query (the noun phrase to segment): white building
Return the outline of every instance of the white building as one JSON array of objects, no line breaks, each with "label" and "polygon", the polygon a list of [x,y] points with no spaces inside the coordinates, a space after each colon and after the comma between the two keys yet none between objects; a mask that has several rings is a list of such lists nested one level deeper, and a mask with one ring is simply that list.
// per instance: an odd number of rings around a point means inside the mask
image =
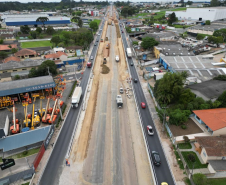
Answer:
[{"label": "white building", "polygon": [[[208,20],[213,21],[217,20],[224,19],[226,18],[226,7],[209,7],[207,8],[189,8],[185,11],[175,11],[176,16],[178,19],[179,20]],[[170,14],[174,12],[172,11],[166,11],[165,15],[166,17]]]}]

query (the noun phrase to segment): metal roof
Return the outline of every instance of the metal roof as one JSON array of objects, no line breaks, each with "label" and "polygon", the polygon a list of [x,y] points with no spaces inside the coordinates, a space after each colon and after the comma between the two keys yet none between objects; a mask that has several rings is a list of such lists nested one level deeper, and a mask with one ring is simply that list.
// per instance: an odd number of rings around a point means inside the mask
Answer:
[{"label": "metal roof", "polygon": [[52,77],[53,76],[40,76],[42,77],[38,77],[25,79],[13,81],[5,82],[0,83],[0,96],[4,96],[21,93],[28,92],[45,89],[55,87],[56,85]]},{"label": "metal roof", "polygon": [[37,128],[37,129],[22,133],[21,133],[14,135],[9,136],[5,138],[1,138],[0,141],[0,149],[3,149],[3,152],[5,152],[19,148],[33,144],[40,142],[45,140],[48,134],[51,127],[52,126],[45,126],[47,127]]}]

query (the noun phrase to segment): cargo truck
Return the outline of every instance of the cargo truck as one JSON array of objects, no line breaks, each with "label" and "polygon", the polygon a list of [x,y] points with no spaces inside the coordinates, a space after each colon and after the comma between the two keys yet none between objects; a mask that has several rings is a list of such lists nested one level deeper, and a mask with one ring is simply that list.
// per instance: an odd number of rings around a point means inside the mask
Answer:
[{"label": "cargo truck", "polygon": [[82,87],[76,87],[72,96],[72,102],[71,106],[72,104],[72,108],[77,108],[80,101],[80,99],[82,95]]},{"label": "cargo truck", "polygon": [[132,53],[131,48],[127,48],[127,55],[128,57],[132,57]]},{"label": "cargo truck", "polygon": [[87,62],[87,67],[90,68],[92,67],[92,62],[88,61],[90,62]]},{"label": "cargo truck", "polygon": [[122,108],[123,106],[122,96],[121,95],[117,95],[116,99],[117,105],[118,108]]}]

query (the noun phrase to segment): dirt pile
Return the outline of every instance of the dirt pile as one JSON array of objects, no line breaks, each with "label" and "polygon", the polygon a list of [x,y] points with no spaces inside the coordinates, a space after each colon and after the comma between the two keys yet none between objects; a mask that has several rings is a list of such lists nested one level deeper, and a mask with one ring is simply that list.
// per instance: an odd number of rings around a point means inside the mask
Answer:
[{"label": "dirt pile", "polygon": [[104,64],[101,65],[102,69],[101,73],[104,74],[108,74],[110,72],[110,68]]}]

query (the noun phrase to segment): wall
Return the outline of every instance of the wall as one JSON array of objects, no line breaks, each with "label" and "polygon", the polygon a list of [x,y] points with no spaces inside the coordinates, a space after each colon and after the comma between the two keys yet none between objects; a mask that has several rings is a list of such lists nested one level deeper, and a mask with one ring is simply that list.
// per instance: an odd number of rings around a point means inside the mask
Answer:
[{"label": "wall", "polygon": [[202,148],[201,154],[200,155],[204,163],[206,163],[208,159],[208,156],[206,151],[205,148]]},{"label": "wall", "polygon": [[221,129],[220,129],[213,132],[213,136],[225,135],[226,133],[226,127]]},{"label": "wall", "polygon": [[[3,70],[1,70],[0,73],[1,75],[3,72],[4,71],[6,73],[7,72],[11,73],[14,72],[19,71],[31,70],[33,68],[38,68],[34,66],[35,67],[28,67],[20,68],[12,70],[13,69]],[[23,70],[23,69],[24,69],[25,70]],[[11,80],[10,79],[10,81],[11,81]]]}]

